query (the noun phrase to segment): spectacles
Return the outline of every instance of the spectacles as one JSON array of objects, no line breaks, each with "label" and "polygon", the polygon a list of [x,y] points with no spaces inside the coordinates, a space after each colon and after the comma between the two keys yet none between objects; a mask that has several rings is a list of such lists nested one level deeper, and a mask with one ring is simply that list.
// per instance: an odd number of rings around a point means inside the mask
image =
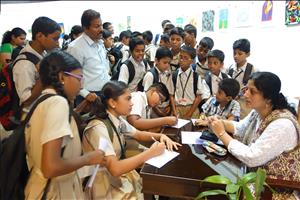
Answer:
[{"label": "spectacles", "polygon": [[81,82],[83,81],[83,75],[79,75],[64,71],[64,74],[66,74],[73,77],[77,79]]}]

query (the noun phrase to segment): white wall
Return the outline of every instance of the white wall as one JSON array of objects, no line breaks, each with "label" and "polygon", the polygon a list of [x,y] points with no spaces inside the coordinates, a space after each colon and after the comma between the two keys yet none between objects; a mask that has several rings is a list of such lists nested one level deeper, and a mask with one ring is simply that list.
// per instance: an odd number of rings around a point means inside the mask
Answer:
[{"label": "white wall", "polygon": [[[40,16],[47,16],[58,22],[63,22],[65,27],[65,32],[69,33],[72,26],[76,24],[80,24],[81,13],[85,10],[91,8],[100,12],[102,17],[102,22],[111,21],[114,25],[116,34],[120,33],[122,27],[127,28],[127,16],[131,16],[131,30],[137,30],[141,32],[147,30],[151,30],[154,34],[161,31],[161,21],[164,19],[169,19],[175,24],[176,18],[181,16],[185,18],[184,25],[193,17],[197,19],[198,37],[198,42],[203,36],[208,36],[213,38],[215,42],[215,47],[224,51],[225,55],[225,66],[229,66],[233,62],[232,49],[232,45],[234,41],[240,38],[246,38],[250,40],[251,44],[251,54],[249,61],[261,70],[271,71],[277,74],[282,80],[282,92],[290,97],[300,96],[298,87],[300,82],[299,71],[299,36],[300,26],[292,26],[288,27],[284,25],[285,7],[285,1],[273,1],[273,18],[271,22],[261,22],[261,16],[263,1],[160,1],[128,1],[124,2],[112,1],[58,1],[54,2],[37,3],[19,4],[1,4],[0,27],[0,34],[16,26],[21,26],[25,31],[29,30],[34,19]],[[238,28],[234,25],[236,10],[247,6],[251,11],[252,26]],[[211,9],[215,10],[215,32],[201,32],[202,28],[202,12]],[[229,27],[225,30],[218,30],[219,10],[222,8],[229,8]]]}]

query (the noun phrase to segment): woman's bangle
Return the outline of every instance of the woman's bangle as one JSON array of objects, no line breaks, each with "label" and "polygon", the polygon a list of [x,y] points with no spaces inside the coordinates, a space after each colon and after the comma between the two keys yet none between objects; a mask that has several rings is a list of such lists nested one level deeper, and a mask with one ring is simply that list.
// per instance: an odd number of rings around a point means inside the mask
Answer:
[{"label": "woman's bangle", "polygon": [[222,132],[218,135],[219,140],[222,136],[225,136],[223,135],[227,132],[225,131],[224,131]]}]

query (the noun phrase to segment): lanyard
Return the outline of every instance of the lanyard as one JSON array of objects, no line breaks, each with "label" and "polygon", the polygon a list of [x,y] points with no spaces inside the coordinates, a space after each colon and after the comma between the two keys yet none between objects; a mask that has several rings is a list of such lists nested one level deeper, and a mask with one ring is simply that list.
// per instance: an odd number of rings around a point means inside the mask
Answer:
[{"label": "lanyard", "polygon": [[235,79],[244,71],[241,69],[238,74],[237,73],[233,79]]},{"label": "lanyard", "polygon": [[184,98],[185,94],[185,90],[187,86],[190,76],[192,72],[192,70],[190,70],[189,74],[186,81],[184,88],[183,85],[181,77],[181,74],[185,72],[182,72],[180,75],[180,82],[183,94],[182,92],[182,98]]},{"label": "lanyard", "polygon": [[114,124],[112,122],[110,118],[108,116],[108,120],[111,125],[113,129],[116,133],[118,139],[121,149],[121,155],[120,159],[124,159],[125,157],[125,149],[123,148],[125,148],[122,143],[121,140],[119,133],[116,128]]}]

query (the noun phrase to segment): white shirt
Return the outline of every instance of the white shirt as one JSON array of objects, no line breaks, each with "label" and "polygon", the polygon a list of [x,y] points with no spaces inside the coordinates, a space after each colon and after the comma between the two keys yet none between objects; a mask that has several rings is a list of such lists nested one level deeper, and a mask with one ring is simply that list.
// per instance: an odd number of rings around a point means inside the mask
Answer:
[{"label": "white shirt", "polygon": [[106,51],[102,41],[96,42],[92,40],[89,36],[84,33],[81,36],[69,44],[68,48],[66,51],[75,57],[79,61],[83,68],[83,76],[84,78],[83,89],[79,91],[81,96],[86,97],[89,93],[89,91],[100,91],[105,83],[109,81],[111,77],[110,78],[109,72],[110,68],[109,67],[109,62],[106,58]]},{"label": "white shirt", "polygon": [[[39,78],[39,74],[35,65],[31,62],[27,60],[21,60],[16,63],[13,68],[13,79],[17,93],[20,99],[20,105],[28,99],[31,95],[31,91],[34,86]],[[28,52],[32,53],[42,60],[43,56],[44,55],[41,55],[33,49],[30,45],[30,43],[27,43],[25,47],[22,49],[20,53],[24,52]],[[23,55],[19,55],[16,59],[20,58],[24,58],[27,56]]]},{"label": "white shirt", "polygon": [[[196,97],[194,92],[193,85],[194,83],[193,72],[191,68],[189,68],[185,71],[183,71],[180,67],[178,72],[176,84],[175,99],[176,105],[192,105]],[[197,89],[196,94],[200,95],[202,99],[209,98],[210,96],[209,88],[205,87],[200,76],[199,74],[198,76]]]},{"label": "white shirt", "polygon": [[[224,79],[223,78],[221,72],[220,72],[218,76],[214,75],[215,74],[210,73],[211,79],[212,92],[213,96],[216,96],[216,94],[218,90],[219,86],[218,86],[220,81]],[[209,88],[208,83],[207,85],[206,81],[203,81],[203,83],[205,86],[205,87]]]},{"label": "white shirt", "polygon": [[[226,74],[229,74],[230,69],[233,68],[233,71],[232,78],[237,80],[239,82],[241,90],[244,86],[243,81],[243,79],[245,72],[247,64],[247,62],[241,67],[239,68],[238,69],[236,64],[231,65],[226,71]],[[252,70],[251,75],[254,72],[258,71],[253,67]]]},{"label": "white shirt", "polygon": [[149,61],[154,62],[155,60],[155,56],[157,48],[156,47],[154,44],[150,44],[145,47],[145,51],[144,58]]},{"label": "white shirt", "polygon": [[202,65],[198,59],[198,57],[197,55],[195,59],[196,61],[195,60],[196,66],[196,72],[200,75],[203,80],[205,77],[206,72],[209,72],[208,64],[208,60],[206,59],[205,63]]},{"label": "white shirt", "polygon": [[148,103],[147,99],[146,92],[142,92],[138,91],[139,92],[132,92],[131,94],[132,98],[131,100],[133,103],[132,109],[130,113],[130,115],[135,115],[139,116],[144,119],[150,119],[150,111],[151,111],[149,106]]},{"label": "white shirt", "polygon": [[[297,144],[297,133],[296,129],[293,124],[290,120],[281,118],[273,121],[267,126],[259,138],[253,143],[248,146],[239,141],[235,139],[230,142],[228,146],[228,151],[248,166],[250,167],[254,167],[263,165],[274,158],[282,153],[293,149]],[[232,121],[235,129],[234,137],[235,136],[242,138],[249,123],[249,119],[251,115],[252,111],[244,119],[239,122]],[[256,126],[256,131],[260,124],[260,119]]]},{"label": "white shirt", "polygon": [[[138,63],[134,60],[132,56],[129,59],[133,64],[135,70],[135,74],[133,79],[129,84],[129,71],[127,65],[123,64],[121,65],[120,70],[118,81],[121,81],[127,84],[128,84],[129,89],[132,93],[133,92],[137,91],[137,88],[138,84],[143,78],[146,73],[144,62],[142,61],[139,63]],[[149,67],[147,64],[147,69],[148,71]]]}]

